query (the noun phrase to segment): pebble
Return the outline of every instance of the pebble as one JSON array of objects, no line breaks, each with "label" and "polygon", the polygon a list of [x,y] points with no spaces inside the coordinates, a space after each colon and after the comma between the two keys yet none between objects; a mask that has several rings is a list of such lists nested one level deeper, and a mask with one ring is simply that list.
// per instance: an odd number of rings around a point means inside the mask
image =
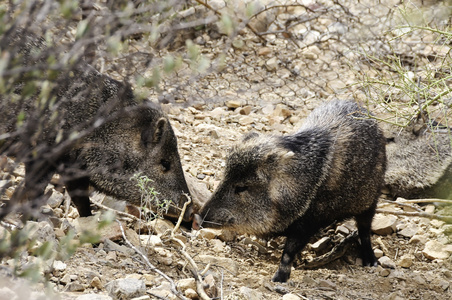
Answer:
[{"label": "pebble", "polygon": [[401,267],[406,268],[410,268],[413,264],[414,257],[413,255],[405,254],[407,255],[402,255],[399,260],[397,264],[398,265]]},{"label": "pebble", "polygon": [[311,245],[311,249],[317,252],[321,251],[327,248],[327,247],[331,241],[331,238],[327,236],[328,237],[323,237],[317,241],[313,244]]},{"label": "pebble", "polygon": [[188,289],[191,289],[196,290],[196,280],[193,278],[184,278],[186,279],[181,279],[177,281],[176,285],[180,291],[181,290],[183,292]]},{"label": "pebble", "polygon": [[104,286],[103,285],[99,277],[96,276],[91,280],[90,285],[91,287],[96,288],[99,290],[102,290]]},{"label": "pebble", "polygon": [[264,299],[262,293],[256,290],[246,287],[241,287],[240,290],[240,292],[246,299],[251,300],[260,300]]},{"label": "pebble", "polygon": [[395,269],[396,265],[390,258],[386,256],[382,256],[382,257],[378,259],[379,264],[384,268],[386,268]]},{"label": "pebble", "polygon": [[449,258],[450,254],[446,249],[445,245],[435,240],[431,240],[426,243],[422,253],[424,256],[431,260],[440,259],[444,260],[448,258]]},{"label": "pebble", "polygon": [[144,281],[139,279],[131,278],[127,278],[123,279],[117,279],[109,282],[105,285],[106,289],[111,297],[115,299],[128,299],[141,296],[146,294],[146,289]]},{"label": "pebble", "polygon": [[294,294],[288,293],[290,294],[285,294],[282,298],[282,300],[300,300],[302,299],[298,296]]},{"label": "pebble", "polygon": [[57,271],[63,271],[65,270],[67,266],[64,262],[57,260],[56,259],[53,263],[53,269]]},{"label": "pebble", "polygon": [[221,230],[217,229],[205,228],[199,230],[197,236],[198,238],[202,238],[210,240],[214,239],[221,234]]},{"label": "pebble", "polygon": [[413,237],[419,230],[419,227],[415,224],[411,224],[410,222],[405,228],[398,232],[399,235],[409,238]]},{"label": "pebble", "polygon": [[96,294],[90,293],[92,294],[87,294],[81,295],[76,298],[76,300],[113,300],[113,298],[107,295],[97,294]]},{"label": "pebble", "polygon": [[206,264],[210,263],[214,265],[217,265],[224,268],[230,272],[235,276],[237,276],[238,272],[238,266],[237,262],[229,258],[219,257],[208,255],[200,255],[196,256],[197,260],[201,261]]},{"label": "pebble", "polygon": [[186,290],[185,289],[184,294],[185,296],[190,299],[198,299],[199,297],[199,296],[195,290],[195,289],[190,288]]},{"label": "pebble", "polygon": [[381,249],[376,249],[375,248],[374,253],[377,259],[383,257],[384,253]]},{"label": "pebble", "polygon": [[397,221],[397,217],[392,215],[390,215],[376,214],[373,220],[372,225],[372,230],[375,234],[382,235],[387,235],[392,234],[395,230],[396,223]]}]

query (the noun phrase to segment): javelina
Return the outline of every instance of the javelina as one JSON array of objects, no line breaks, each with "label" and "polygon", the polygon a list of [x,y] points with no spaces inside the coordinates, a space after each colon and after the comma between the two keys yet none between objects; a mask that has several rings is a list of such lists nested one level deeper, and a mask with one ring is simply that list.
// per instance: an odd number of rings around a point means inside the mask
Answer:
[{"label": "javelina", "polygon": [[263,237],[284,235],[287,239],[279,268],[272,280],[283,283],[288,280],[294,258],[303,248],[318,230],[336,221],[352,217],[356,219],[360,237],[362,258],[364,266],[374,266],[377,262],[371,246],[370,233],[371,225],[384,176],[386,166],[385,147],[385,139],[376,122],[368,118],[366,113],[355,103],[346,101],[334,101],[313,111],[301,129],[293,135],[281,136],[260,136],[256,134],[246,135],[242,142],[233,147],[227,158],[226,168],[223,179],[210,199],[196,216],[193,223],[195,229],[203,219],[205,226],[223,226],[237,231]]},{"label": "javelina", "polygon": [[394,199],[398,197],[413,198],[435,198],[452,199],[452,152],[451,135],[452,129],[446,126],[442,125],[430,120],[426,122],[421,118],[417,119],[413,119],[407,127],[402,129],[400,127],[396,128],[387,124],[383,128],[388,141],[386,148],[387,153],[388,167],[385,176],[385,183],[387,191]]},{"label": "javelina", "polygon": [[[45,72],[38,73],[38,78],[33,77],[36,70],[49,69],[46,65],[51,57],[58,53],[54,49],[45,47],[44,40],[24,30],[4,36],[1,42],[3,57],[10,57],[9,68],[23,72],[18,77],[4,76],[5,83],[14,79],[14,93],[1,96],[0,125],[0,153],[16,156],[18,160],[24,162],[26,171],[24,188],[17,189],[12,201],[3,209],[2,216],[13,209],[12,205],[24,198],[28,198],[36,206],[42,202],[45,187],[55,172],[60,174],[73,201],[82,217],[91,215],[88,187],[92,184],[97,190],[135,205],[140,205],[141,192],[130,178],[138,172],[153,180],[152,185],[160,193],[157,198],[174,201],[166,215],[170,217],[177,217],[189,191],[184,176],[177,147],[176,137],[168,120],[159,106],[148,101],[137,99],[129,85],[115,80],[98,72],[90,66],[81,62],[71,67],[67,66],[57,70],[52,82],[47,83],[51,88],[48,97],[43,96],[44,89],[27,95],[27,84],[33,80],[38,87],[45,86],[40,81]],[[192,210],[189,206],[183,218],[187,221],[191,219]],[[16,54],[8,56],[8,52]]]}]

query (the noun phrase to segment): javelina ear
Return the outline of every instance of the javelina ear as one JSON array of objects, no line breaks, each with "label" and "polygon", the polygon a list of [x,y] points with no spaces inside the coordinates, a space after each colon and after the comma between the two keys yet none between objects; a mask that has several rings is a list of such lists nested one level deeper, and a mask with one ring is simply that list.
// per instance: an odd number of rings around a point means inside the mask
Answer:
[{"label": "javelina ear", "polygon": [[279,151],[277,152],[269,153],[266,158],[266,162],[270,164],[275,163],[276,163],[280,164],[289,162],[294,156],[296,154],[292,151]]},{"label": "javelina ear", "polygon": [[156,144],[160,143],[163,137],[164,133],[167,128],[166,129],[167,124],[167,120],[166,119],[162,117],[162,118],[158,119],[155,126],[154,132],[151,131],[146,129],[142,131],[141,137],[142,143],[143,141],[144,146],[148,146],[151,143]]},{"label": "javelina ear", "polygon": [[253,138],[259,137],[259,134],[256,132],[252,132],[245,134],[242,138],[242,142],[245,142]]}]

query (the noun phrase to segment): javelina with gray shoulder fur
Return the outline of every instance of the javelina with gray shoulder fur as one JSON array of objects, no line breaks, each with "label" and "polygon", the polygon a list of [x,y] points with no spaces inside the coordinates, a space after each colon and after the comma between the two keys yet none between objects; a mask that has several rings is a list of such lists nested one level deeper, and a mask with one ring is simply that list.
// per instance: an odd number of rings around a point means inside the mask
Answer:
[{"label": "javelina with gray shoulder fur", "polygon": [[375,266],[377,262],[371,246],[370,230],[386,168],[385,139],[376,122],[368,117],[366,112],[353,102],[343,101],[334,101],[313,111],[301,129],[293,135],[281,136],[262,136],[251,134],[245,137],[242,142],[233,147],[228,157],[224,177],[209,201],[205,205],[194,219],[194,227],[197,228],[202,219],[206,226],[222,226],[244,233],[264,237],[284,235],[288,236],[279,268],[272,280],[278,282],[284,282],[288,280],[294,258],[303,248],[318,230],[334,222],[352,217],[356,218],[361,244],[362,259],[365,266]]},{"label": "javelina with gray shoulder fur", "polygon": [[[173,204],[165,215],[177,218],[189,192],[184,176],[177,147],[177,140],[169,121],[159,106],[148,101],[136,99],[130,86],[101,74],[90,66],[82,62],[56,70],[52,80],[47,83],[51,88],[48,97],[38,97],[39,91],[27,95],[27,84],[34,81],[37,86],[44,86],[41,79],[47,74],[43,71],[35,78],[35,70],[48,70],[49,57],[59,54],[56,50],[47,48],[43,39],[22,29],[15,33],[7,33],[1,40],[2,55],[6,58],[10,57],[8,68],[17,70],[21,75],[17,78],[4,76],[4,82],[15,80],[13,94],[1,95],[0,126],[0,154],[16,156],[17,160],[24,162],[26,171],[24,188],[17,188],[12,200],[0,212],[2,216],[16,208],[12,207],[23,198],[28,198],[36,209],[42,202],[45,187],[55,172],[60,174],[73,201],[82,217],[91,215],[88,186],[93,185],[97,190],[132,204],[140,205],[142,195],[135,182],[131,178],[134,174],[141,173],[152,180],[152,186],[160,193],[157,197],[162,200],[171,200]],[[192,217],[192,210],[189,206],[185,213],[184,220],[189,221]]]}]

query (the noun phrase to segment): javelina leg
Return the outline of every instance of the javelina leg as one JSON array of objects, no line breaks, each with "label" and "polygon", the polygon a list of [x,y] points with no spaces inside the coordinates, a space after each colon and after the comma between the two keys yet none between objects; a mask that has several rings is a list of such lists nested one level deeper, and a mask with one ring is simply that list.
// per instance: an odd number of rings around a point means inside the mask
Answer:
[{"label": "javelina leg", "polygon": [[304,248],[308,241],[311,235],[307,234],[301,234],[300,236],[292,237],[287,237],[286,243],[284,249],[279,267],[272,279],[273,282],[285,282],[289,279],[292,265],[296,255]]},{"label": "javelina leg", "polygon": [[89,177],[81,177],[79,178],[73,179],[66,182],[66,188],[70,196],[72,201],[78,210],[80,217],[86,217],[92,215],[90,206],[89,191]]},{"label": "javelina leg", "polygon": [[361,255],[363,263],[363,266],[377,266],[377,260],[374,253],[373,249],[372,249],[370,233],[371,233],[371,225],[373,217],[375,213],[373,209],[355,217],[357,223],[358,231],[361,243]]}]

